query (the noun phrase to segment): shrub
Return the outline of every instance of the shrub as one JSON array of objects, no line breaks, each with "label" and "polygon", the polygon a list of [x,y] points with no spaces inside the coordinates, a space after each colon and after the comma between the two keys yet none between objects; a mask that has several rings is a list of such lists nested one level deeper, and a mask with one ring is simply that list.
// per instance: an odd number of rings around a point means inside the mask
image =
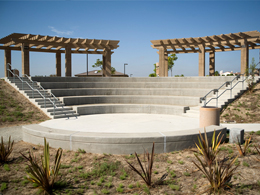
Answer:
[{"label": "shrub", "polygon": [[251,135],[250,138],[246,139],[244,146],[244,148],[242,148],[241,143],[238,141],[237,140],[236,146],[239,152],[240,156],[245,156],[247,151],[248,151],[249,144],[251,140]]},{"label": "shrub", "polygon": [[0,164],[3,164],[8,161],[8,159],[13,150],[13,147],[14,141],[11,142],[11,136],[9,137],[9,141],[5,146],[3,139],[3,137],[1,137],[0,152]]},{"label": "shrub", "polygon": [[27,180],[38,185],[38,189],[39,188],[48,193],[51,192],[54,188],[55,181],[58,175],[61,163],[60,162],[62,154],[62,150],[60,147],[57,151],[55,158],[54,166],[52,170],[50,167],[50,158],[49,147],[49,143],[46,143],[46,138],[44,138],[44,156],[41,156],[41,162],[39,163],[35,155],[34,156],[31,150],[29,153],[29,157],[27,157],[21,153],[22,155],[29,163],[27,170],[27,175],[29,176]]}]

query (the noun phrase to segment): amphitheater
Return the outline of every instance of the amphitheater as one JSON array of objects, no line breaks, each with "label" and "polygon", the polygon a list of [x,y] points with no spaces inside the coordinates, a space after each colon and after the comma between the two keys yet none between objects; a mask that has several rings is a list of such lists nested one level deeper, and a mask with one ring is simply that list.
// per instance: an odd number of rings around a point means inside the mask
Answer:
[{"label": "amphitheater", "polygon": [[[127,78],[115,78],[111,77],[97,78],[53,77],[31,77],[32,80],[24,77],[20,79],[16,78],[5,78],[9,83],[23,94],[32,102],[53,119],[40,124],[28,125],[23,127],[23,140],[35,144],[42,144],[43,137],[46,137],[52,147],[60,147],[71,150],[76,150],[80,148],[93,153],[130,154],[135,152],[142,153],[144,148],[147,149],[151,148],[151,143],[155,143],[155,152],[160,153],[183,149],[194,146],[199,131],[204,132],[203,128],[199,128],[199,107],[204,104],[199,100],[212,89],[216,89],[223,85],[219,90],[218,94],[231,87],[223,84],[231,80],[235,82],[242,80],[242,78],[230,77],[189,77],[139,78],[135,77]],[[230,101],[243,92],[242,87],[243,83],[240,81],[232,91],[232,98],[229,91],[223,94],[218,101],[218,106],[221,108]],[[211,136],[214,130],[225,134],[227,128],[220,126],[206,126],[207,133]],[[54,112],[53,106],[50,101],[54,101],[57,97],[56,103],[57,107]],[[216,106],[216,101],[212,100],[207,106]],[[27,83],[34,85],[34,93]],[[37,90],[42,94],[44,94],[47,99],[42,98]],[[214,93],[210,93],[208,99],[215,96]]]}]

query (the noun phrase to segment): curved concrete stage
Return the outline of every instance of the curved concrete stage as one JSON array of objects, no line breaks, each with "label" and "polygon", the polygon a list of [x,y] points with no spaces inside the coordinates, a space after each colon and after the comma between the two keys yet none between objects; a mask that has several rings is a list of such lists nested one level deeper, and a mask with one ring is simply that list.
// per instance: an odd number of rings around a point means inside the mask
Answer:
[{"label": "curved concrete stage", "polygon": [[[36,124],[23,126],[23,141],[35,144],[43,144],[43,138],[46,137],[51,146],[56,148],[61,147],[64,149],[73,150],[83,149],[88,152],[94,153],[121,154],[143,153],[143,148],[150,150],[153,142],[155,143],[155,153],[162,153],[185,149],[185,148],[194,147],[194,142],[197,142],[199,131],[204,132],[203,128],[197,128],[199,123],[197,118],[190,118],[181,116],[177,116],[157,114],[102,114],[98,115],[81,116],[77,119],[73,118],[69,119],[58,119],[46,121],[37,125]],[[214,129],[217,133],[221,131],[224,135],[224,139],[226,134],[226,128],[218,126],[210,126],[206,128],[208,136],[211,139]]]}]

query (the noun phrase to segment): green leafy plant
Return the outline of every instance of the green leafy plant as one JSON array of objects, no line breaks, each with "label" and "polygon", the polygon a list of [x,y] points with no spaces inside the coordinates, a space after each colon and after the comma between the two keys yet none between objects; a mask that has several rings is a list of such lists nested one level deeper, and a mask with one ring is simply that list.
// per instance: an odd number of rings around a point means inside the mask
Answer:
[{"label": "green leafy plant", "polygon": [[219,141],[219,138],[221,133],[221,131],[215,139],[215,130],[214,130],[212,139],[211,143],[211,147],[209,144],[206,132],[205,128],[204,131],[204,139],[201,133],[199,132],[200,133],[200,137],[198,137],[198,139],[199,145],[198,145],[195,143],[200,153],[204,158],[205,162],[208,165],[206,166],[211,166],[211,165],[215,160],[216,157],[219,152],[218,148],[224,135],[223,134]]},{"label": "green leafy plant", "polygon": [[11,142],[11,136],[9,137],[9,141],[5,146],[3,139],[3,137],[1,137],[0,152],[0,164],[3,164],[8,161],[8,159],[13,150],[13,147],[14,141]]},{"label": "green leafy plant", "polygon": [[58,175],[61,163],[60,162],[62,154],[62,149],[60,148],[58,149],[56,154],[55,156],[55,160],[53,169],[50,168],[50,158],[49,147],[49,143],[46,142],[46,138],[44,138],[44,155],[40,157],[42,158],[40,164],[36,157],[31,150],[29,153],[29,157],[27,157],[23,154],[21,152],[21,154],[29,163],[27,170],[27,175],[30,176],[26,179],[30,181],[30,182],[38,184],[38,188],[39,188],[45,192],[50,193],[54,187],[55,182]]},{"label": "green leafy plant", "polygon": [[251,136],[247,139],[246,140],[244,146],[244,148],[242,148],[241,143],[238,141],[237,140],[236,146],[239,152],[240,156],[245,156],[247,151],[248,151],[249,144],[251,140]]},{"label": "green leafy plant", "polygon": [[145,165],[143,166],[136,152],[135,153],[136,158],[140,167],[142,171],[141,172],[136,169],[132,164],[127,161],[126,161],[132,170],[135,172],[143,179],[147,186],[151,186],[152,184],[152,171],[154,159],[154,142],[153,144],[151,156],[148,151],[144,151],[144,160],[147,159],[147,166]]}]

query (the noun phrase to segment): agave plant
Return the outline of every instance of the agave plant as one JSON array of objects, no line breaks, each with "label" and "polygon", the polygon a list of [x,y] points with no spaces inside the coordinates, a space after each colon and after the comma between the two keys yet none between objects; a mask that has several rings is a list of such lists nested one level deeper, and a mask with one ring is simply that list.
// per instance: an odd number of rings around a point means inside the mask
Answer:
[{"label": "agave plant", "polygon": [[52,169],[50,168],[49,147],[49,143],[46,142],[46,138],[44,138],[44,156],[41,156],[41,162],[39,163],[36,157],[31,150],[29,153],[29,157],[27,157],[21,153],[22,155],[29,163],[27,171],[28,178],[27,179],[31,182],[37,184],[38,188],[42,189],[45,192],[50,193],[52,190],[58,174],[60,168],[61,162],[60,162],[62,154],[62,150],[60,147],[57,151],[55,158],[54,166]]},{"label": "agave plant", "polygon": [[144,160],[146,157],[147,161],[147,165],[145,165],[143,166],[136,152],[135,153],[136,158],[141,169],[141,171],[138,171],[132,164],[127,161],[126,161],[129,165],[131,169],[135,172],[143,179],[147,186],[151,186],[152,184],[152,171],[154,159],[154,142],[153,144],[151,156],[148,151],[144,151]]},{"label": "agave plant", "polygon": [[241,144],[238,139],[238,142],[237,140],[236,146],[239,152],[240,156],[245,156],[251,140],[251,135],[250,138],[246,139],[244,146],[244,148],[242,148]]},{"label": "agave plant", "polygon": [[11,142],[11,136],[9,137],[9,141],[6,146],[4,143],[2,135],[1,137],[0,152],[0,164],[2,164],[8,161],[8,159],[13,150],[13,147],[14,141]]},{"label": "agave plant", "polygon": [[205,128],[204,131],[204,139],[203,137],[201,133],[202,132],[198,132],[200,133],[200,137],[198,137],[198,139],[199,145],[198,145],[195,143],[199,151],[202,155],[204,157],[205,161],[208,166],[212,166],[211,165],[214,161],[219,151],[218,148],[221,142],[224,135],[223,134],[219,141],[219,138],[221,133],[221,131],[215,139],[215,130],[214,130],[212,139],[211,143],[211,147],[209,144]]}]

